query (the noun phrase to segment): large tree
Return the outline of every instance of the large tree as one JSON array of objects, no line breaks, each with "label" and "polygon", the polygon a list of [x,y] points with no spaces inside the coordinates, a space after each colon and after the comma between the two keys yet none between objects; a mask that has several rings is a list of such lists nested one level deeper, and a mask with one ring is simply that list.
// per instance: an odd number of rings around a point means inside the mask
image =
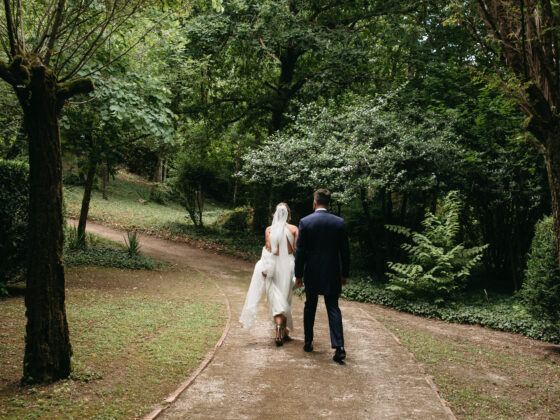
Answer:
[{"label": "large tree", "polygon": [[526,114],[525,127],[533,136],[526,137],[531,146],[543,155],[547,169],[559,263],[560,265],[560,116],[558,111],[560,106],[560,53],[559,49],[560,13],[560,6],[557,1],[545,0],[478,0],[469,2],[456,2],[456,17],[459,22],[468,27],[489,60],[495,62],[495,71],[504,88],[516,101],[519,107]]},{"label": "large tree", "polygon": [[[97,69],[83,70],[97,51],[142,6],[143,0],[116,0],[96,1],[74,0],[38,0],[22,2],[22,0],[3,0],[3,13],[0,17],[0,44],[3,50],[0,56],[0,77],[12,87],[19,101],[23,115],[24,129],[28,137],[30,172],[29,235],[29,258],[25,301],[27,319],[23,376],[23,383],[47,382],[69,377],[71,350],[65,308],[65,284],[62,257],[63,234],[62,197],[62,166],[59,119],[63,106],[73,96],[93,91],[93,82],[86,76]],[[106,66],[126,52],[125,50],[106,60]]]}]

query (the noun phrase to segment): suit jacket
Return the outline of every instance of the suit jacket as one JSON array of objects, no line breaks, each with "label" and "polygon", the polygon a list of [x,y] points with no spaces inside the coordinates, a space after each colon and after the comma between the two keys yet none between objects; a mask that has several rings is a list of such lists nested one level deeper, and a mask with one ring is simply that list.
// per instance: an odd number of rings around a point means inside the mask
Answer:
[{"label": "suit jacket", "polygon": [[299,278],[303,276],[306,292],[323,295],[339,295],[341,291],[341,277],[348,277],[350,262],[349,243],[346,228],[343,219],[324,210],[320,210],[300,220],[298,238],[296,246],[295,263],[295,276]]}]

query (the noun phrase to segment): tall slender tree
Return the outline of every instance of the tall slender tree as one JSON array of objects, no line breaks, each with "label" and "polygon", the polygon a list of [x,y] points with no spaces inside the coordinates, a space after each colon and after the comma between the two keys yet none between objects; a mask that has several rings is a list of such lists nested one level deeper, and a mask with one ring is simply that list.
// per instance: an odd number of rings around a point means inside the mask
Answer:
[{"label": "tall slender tree", "polygon": [[[0,17],[0,78],[10,85],[16,94],[23,114],[24,128],[28,138],[30,171],[29,236],[29,258],[25,301],[27,318],[25,351],[22,382],[27,383],[49,382],[68,377],[70,370],[71,349],[65,310],[65,284],[62,257],[63,235],[62,198],[62,165],[59,123],[60,113],[66,102],[75,95],[91,92],[94,87],[89,75],[97,69],[83,70],[98,49],[110,39],[116,31],[136,13],[145,0],[107,0],[102,2],[79,0],[3,0],[3,13]],[[105,62],[105,67],[128,51],[124,50]]]}]

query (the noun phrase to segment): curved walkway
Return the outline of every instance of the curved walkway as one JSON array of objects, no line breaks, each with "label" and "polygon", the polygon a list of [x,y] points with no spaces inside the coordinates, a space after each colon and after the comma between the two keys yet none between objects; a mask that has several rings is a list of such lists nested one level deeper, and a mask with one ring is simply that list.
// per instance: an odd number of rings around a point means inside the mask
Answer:
[{"label": "curved walkway", "polygon": [[[196,269],[216,281],[227,296],[231,304],[232,322],[229,333],[210,364],[196,379],[158,418],[185,418],[248,419],[281,418],[307,419],[319,417],[353,419],[440,419],[455,418],[436,391],[435,387],[418,362],[398,341],[395,336],[367,312],[368,304],[341,301],[346,347],[348,355],[345,366],[333,362],[325,306],[320,302],[317,313],[314,349],[312,353],[302,352],[303,340],[302,322],[303,300],[295,296],[293,301],[295,328],[292,336],[295,340],[278,348],[274,346],[272,325],[269,320],[265,301],[261,302],[255,328],[249,331],[242,329],[237,321],[242,308],[252,269],[252,264],[192,247],[185,244],[139,235],[142,252],[153,257]],[[88,222],[88,231],[119,241],[123,240],[123,232]]]}]

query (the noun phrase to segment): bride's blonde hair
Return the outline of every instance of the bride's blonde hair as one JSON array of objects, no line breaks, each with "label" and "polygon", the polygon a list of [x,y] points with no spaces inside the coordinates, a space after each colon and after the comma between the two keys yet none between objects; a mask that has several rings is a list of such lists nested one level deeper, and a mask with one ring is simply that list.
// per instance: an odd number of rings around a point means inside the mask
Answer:
[{"label": "bride's blonde hair", "polygon": [[276,209],[281,206],[285,206],[288,212],[287,222],[290,222],[291,220],[291,212],[290,208],[287,203],[283,202],[281,202],[277,204]]}]

